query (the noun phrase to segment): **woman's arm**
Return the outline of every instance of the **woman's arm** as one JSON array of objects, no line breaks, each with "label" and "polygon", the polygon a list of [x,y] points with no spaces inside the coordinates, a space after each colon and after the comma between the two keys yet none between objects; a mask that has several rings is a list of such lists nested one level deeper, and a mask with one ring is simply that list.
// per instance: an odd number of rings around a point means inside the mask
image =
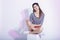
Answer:
[{"label": "woman's arm", "polygon": [[[40,24],[36,25],[38,24],[33,24],[28,20],[26,20],[27,25],[29,29],[29,31],[31,31],[30,33],[41,33],[43,29],[41,28],[43,27],[38,28],[34,28],[34,26],[42,26]],[[32,31],[32,30],[33,30],[34,31]]]},{"label": "woman's arm", "polygon": [[37,26],[40,26],[41,28],[41,24],[32,24],[29,20],[28,18],[26,21],[28,27],[35,30],[38,29],[33,27]]},{"label": "woman's arm", "polygon": [[27,26],[31,28],[34,26],[29,20],[28,18],[26,21]]}]

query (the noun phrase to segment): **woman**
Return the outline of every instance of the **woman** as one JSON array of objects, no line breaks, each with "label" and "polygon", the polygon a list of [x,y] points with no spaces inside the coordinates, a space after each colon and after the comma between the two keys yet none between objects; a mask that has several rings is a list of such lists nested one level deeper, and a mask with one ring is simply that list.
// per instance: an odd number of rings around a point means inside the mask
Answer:
[{"label": "woman", "polygon": [[26,22],[28,26],[30,33],[38,34],[38,33],[42,32],[41,27],[42,29],[41,25],[42,26],[44,18],[44,15],[41,9],[40,8],[38,3],[33,3],[32,6],[33,9],[33,13],[31,13],[30,18],[26,20]]}]

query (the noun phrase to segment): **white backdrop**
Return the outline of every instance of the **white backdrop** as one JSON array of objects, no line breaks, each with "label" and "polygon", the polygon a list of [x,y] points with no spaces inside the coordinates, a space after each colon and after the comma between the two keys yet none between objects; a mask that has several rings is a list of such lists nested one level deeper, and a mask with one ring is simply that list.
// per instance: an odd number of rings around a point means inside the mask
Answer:
[{"label": "white backdrop", "polygon": [[59,36],[60,30],[59,32],[60,28],[59,30],[60,26],[59,23],[60,23],[59,19],[60,20],[59,16],[60,16],[59,12],[60,13],[59,9],[60,10],[59,6],[60,8],[59,1],[60,0],[56,1],[58,0],[0,0],[0,38],[6,38],[4,39],[9,38],[7,39],[11,38],[12,39],[8,34],[8,31],[12,29],[18,30],[19,28],[19,24],[22,19],[22,18],[21,14],[22,16],[21,11],[25,9],[29,9],[31,12],[32,8],[32,3],[37,2],[38,2],[41,7],[41,8],[43,11],[45,15],[44,24],[43,23],[44,30],[44,32],[45,36],[44,34],[45,38],[45,39],[49,40],[47,39],[53,39],[51,40],[56,39],[58,39],[60,35]]}]

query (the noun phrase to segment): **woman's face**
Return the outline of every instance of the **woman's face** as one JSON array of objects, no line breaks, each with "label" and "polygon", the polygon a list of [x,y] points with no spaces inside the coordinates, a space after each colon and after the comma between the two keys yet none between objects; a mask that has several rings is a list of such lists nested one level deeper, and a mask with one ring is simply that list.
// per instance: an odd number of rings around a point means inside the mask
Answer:
[{"label": "woman's face", "polygon": [[39,10],[39,6],[35,5],[34,4],[33,8],[35,11]]}]

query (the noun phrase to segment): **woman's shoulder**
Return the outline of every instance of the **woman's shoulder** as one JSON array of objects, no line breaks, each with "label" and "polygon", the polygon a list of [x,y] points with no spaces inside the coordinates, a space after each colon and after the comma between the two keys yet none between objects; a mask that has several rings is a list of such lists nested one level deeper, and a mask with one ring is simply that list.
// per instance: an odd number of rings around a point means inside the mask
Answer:
[{"label": "woman's shoulder", "polygon": [[34,14],[35,13],[31,13],[30,16],[33,16]]}]

